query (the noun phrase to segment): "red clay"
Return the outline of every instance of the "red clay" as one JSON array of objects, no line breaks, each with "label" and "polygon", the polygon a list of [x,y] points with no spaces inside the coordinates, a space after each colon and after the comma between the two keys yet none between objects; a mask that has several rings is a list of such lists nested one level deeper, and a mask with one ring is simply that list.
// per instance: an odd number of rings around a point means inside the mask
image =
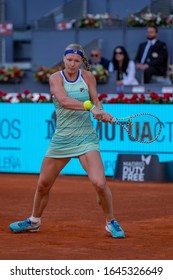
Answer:
[{"label": "red clay", "polygon": [[111,178],[107,179],[113,195],[113,201],[116,217],[125,231],[126,235],[126,239],[113,239],[105,231],[105,221],[104,216],[99,206],[97,205],[95,192],[93,188],[86,177],[76,176],[59,176],[51,191],[49,203],[43,215],[41,230],[37,233],[26,233],[18,234],[12,233],[9,229],[9,223],[19,220],[27,218],[31,213],[33,197],[38,175],[34,175],[0,174],[0,180],[1,184],[0,189],[1,208],[0,213],[1,221],[0,232],[1,236],[0,243],[0,260],[7,260],[73,260],[133,260],[137,259],[152,260],[173,260],[173,209],[172,205],[173,189],[173,185],[169,183],[135,183],[113,182]]}]

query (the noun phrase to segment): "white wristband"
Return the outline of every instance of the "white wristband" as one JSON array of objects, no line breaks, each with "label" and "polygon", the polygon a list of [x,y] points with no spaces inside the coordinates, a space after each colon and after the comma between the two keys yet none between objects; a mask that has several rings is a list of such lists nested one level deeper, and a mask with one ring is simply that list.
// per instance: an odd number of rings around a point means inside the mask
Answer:
[{"label": "white wristband", "polygon": [[92,105],[91,109],[88,111],[92,111],[95,107],[95,105]]}]

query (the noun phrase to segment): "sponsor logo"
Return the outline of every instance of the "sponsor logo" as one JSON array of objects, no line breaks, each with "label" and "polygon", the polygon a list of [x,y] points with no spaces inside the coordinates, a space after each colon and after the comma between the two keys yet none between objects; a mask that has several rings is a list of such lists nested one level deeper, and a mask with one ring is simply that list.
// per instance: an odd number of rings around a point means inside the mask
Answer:
[{"label": "sponsor logo", "polygon": [[9,120],[7,119],[1,119],[0,122],[0,139],[9,139],[9,138],[18,140],[21,136],[20,124],[21,124],[20,120],[18,119]]},{"label": "sponsor logo", "polygon": [[20,169],[21,165],[20,160],[19,158],[12,155],[7,156],[1,157],[0,158],[0,167],[1,171],[16,170]]}]

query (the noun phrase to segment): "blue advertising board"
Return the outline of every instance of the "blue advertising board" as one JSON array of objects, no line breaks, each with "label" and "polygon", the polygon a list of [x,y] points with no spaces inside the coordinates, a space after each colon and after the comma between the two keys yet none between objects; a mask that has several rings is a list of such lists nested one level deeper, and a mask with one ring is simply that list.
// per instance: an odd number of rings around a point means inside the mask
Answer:
[{"label": "blue advertising board", "polygon": [[[42,161],[51,138],[55,129],[55,116],[54,107],[52,103],[29,104],[25,103],[14,104],[6,103],[0,103],[0,172],[25,173],[39,173]],[[93,124],[97,131],[100,141],[100,148],[105,170],[105,174],[108,176],[113,176],[118,154],[144,154],[157,155],[160,162],[166,162],[173,161],[173,124],[172,105],[166,105],[162,104],[158,105],[148,104],[105,104],[104,109],[112,114],[116,117],[122,117],[141,112],[148,112],[157,116],[158,116],[163,123],[163,129],[159,138],[154,142],[150,144],[142,144],[137,142],[131,141],[127,133],[124,131],[117,125],[106,124],[93,119]],[[85,172],[77,159],[72,159],[62,171],[61,174],[72,174],[83,175]]]}]

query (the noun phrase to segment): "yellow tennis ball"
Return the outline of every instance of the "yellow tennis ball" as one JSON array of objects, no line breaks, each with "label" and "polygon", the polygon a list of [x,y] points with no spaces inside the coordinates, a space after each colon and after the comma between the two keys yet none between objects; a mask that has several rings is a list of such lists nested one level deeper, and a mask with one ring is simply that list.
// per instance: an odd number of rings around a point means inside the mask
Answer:
[{"label": "yellow tennis ball", "polygon": [[84,102],[84,107],[86,110],[90,110],[92,106],[92,102],[89,100],[88,100]]}]

